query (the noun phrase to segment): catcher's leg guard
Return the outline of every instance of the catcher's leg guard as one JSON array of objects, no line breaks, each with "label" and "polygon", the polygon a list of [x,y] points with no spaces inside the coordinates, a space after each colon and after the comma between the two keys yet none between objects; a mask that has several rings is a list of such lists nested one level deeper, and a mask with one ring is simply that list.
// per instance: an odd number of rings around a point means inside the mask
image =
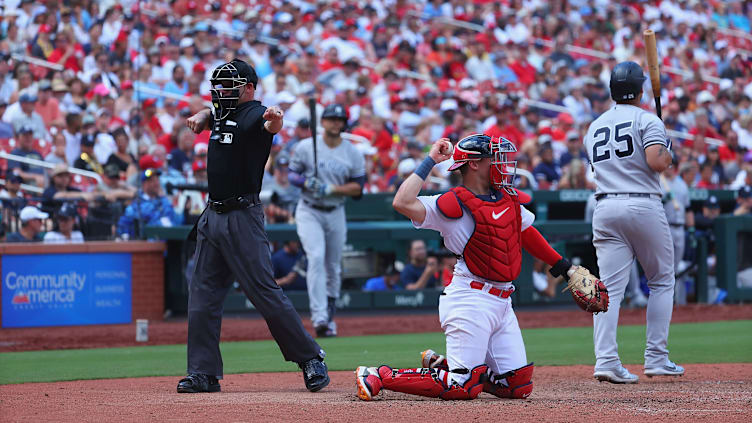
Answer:
[{"label": "catcher's leg guard", "polygon": [[366,401],[370,400],[379,393],[382,387],[382,381],[376,368],[361,366],[356,369],[356,380],[357,394],[360,399]]},{"label": "catcher's leg guard", "polygon": [[518,369],[514,370],[498,375],[492,375],[484,384],[483,391],[501,398],[523,399],[528,397],[533,389],[532,377],[535,363],[531,363]]},{"label": "catcher's leg guard", "polygon": [[448,381],[448,372],[427,368],[405,369],[392,369],[387,366],[378,367],[378,372],[381,378],[383,388],[399,392],[435,398],[439,397],[445,400],[463,400],[476,398],[483,389],[483,384],[487,376],[487,365],[480,365],[470,371],[470,378],[462,385]]},{"label": "catcher's leg guard", "polygon": [[431,349],[427,349],[421,353],[421,363],[423,368],[435,368],[440,370],[449,371],[448,366],[446,358],[442,355],[438,354]]}]

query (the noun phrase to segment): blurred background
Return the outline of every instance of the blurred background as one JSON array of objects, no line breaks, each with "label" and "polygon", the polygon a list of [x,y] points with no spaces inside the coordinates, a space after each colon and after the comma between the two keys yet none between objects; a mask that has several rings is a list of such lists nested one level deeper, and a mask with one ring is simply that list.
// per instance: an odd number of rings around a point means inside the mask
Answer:
[{"label": "blurred background", "polygon": [[[305,308],[305,262],[292,225],[299,192],[286,181],[291,147],[310,135],[307,98],[316,98],[320,110],[332,103],[344,104],[349,116],[345,135],[366,157],[368,177],[363,200],[347,202],[349,233],[343,275],[354,305],[362,289],[427,290],[436,295],[450,276],[455,259],[443,249],[437,233],[419,233],[391,209],[392,193],[420,162],[433,141],[445,136],[454,142],[473,132],[505,137],[517,145],[518,187],[532,193],[537,225],[559,250],[596,269],[590,237],[593,180],[582,141],[590,122],[613,105],[608,86],[610,71],[620,61],[633,60],[645,67],[644,29],[656,31],[661,65],[663,117],[676,157],[675,166],[663,175],[664,203],[671,224],[682,228],[677,301],[728,302],[752,298],[752,225],[752,46],[750,1],[478,1],[441,0],[301,1],[295,0],[235,1],[55,1],[3,0],[0,24],[0,154],[2,241],[59,243],[101,241],[165,240],[165,308],[179,312],[185,305],[185,279],[189,279],[194,245],[182,241],[206,205],[206,157],[209,132],[195,135],[185,127],[185,119],[210,104],[208,76],[216,66],[237,57],[252,63],[260,77],[256,96],[265,106],[278,105],[285,111],[285,127],[275,138],[262,190],[278,282]],[[518,294],[523,303],[564,301],[543,265],[527,256]],[[446,171],[448,165],[435,168],[424,187],[427,192],[446,190],[459,182]],[[636,264],[628,305],[644,307],[646,288]],[[652,93],[647,80],[642,105],[652,111]],[[238,296],[228,299],[240,309],[249,307]],[[361,307],[375,306],[371,296]],[[405,297],[408,308],[417,299]]]}]

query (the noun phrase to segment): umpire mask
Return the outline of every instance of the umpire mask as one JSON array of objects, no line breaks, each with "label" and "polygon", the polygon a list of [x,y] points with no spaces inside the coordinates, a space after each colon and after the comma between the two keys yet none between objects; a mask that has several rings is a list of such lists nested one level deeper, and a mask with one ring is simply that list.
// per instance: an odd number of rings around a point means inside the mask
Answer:
[{"label": "umpire mask", "polygon": [[491,158],[491,165],[490,174],[491,182],[494,188],[501,191],[502,189],[511,195],[518,195],[513,186],[516,175],[516,170],[517,162],[510,160],[510,155],[518,151],[512,142],[505,138],[500,137],[498,138],[491,138],[490,144],[492,157]]},{"label": "umpire mask", "polygon": [[240,96],[240,88],[246,86],[250,81],[246,77],[242,75],[238,65],[234,59],[232,62],[226,63],[219,66],[214,70],[210,79],[211,89],[212,104],[214,108],[214,119],[218,121],[224,120],[236,109]]}]

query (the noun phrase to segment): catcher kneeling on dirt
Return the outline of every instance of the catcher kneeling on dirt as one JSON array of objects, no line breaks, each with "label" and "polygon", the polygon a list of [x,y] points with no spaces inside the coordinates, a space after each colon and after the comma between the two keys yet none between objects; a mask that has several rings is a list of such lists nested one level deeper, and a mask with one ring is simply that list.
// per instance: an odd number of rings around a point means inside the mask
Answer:
[{"label": "catcher kneeling on dirt", "polygon": [[[458,141],[456,148],[445,138],[435,142],[427,158],[400,187],[392,203],[395,209],[412,220],[415,227],[439,231],[444,239],[444,245],[458,257],[451,284],[446,287],[439,301],[439,318],[446,337],[446,358],[429,350],[422,352],[422,368],[393,369],[385,365],[378,367],[358,367],[356,374],[358,397],[369,401],[383,389],[442,399],[474,399],[483,391],[501,398],[527,398],[533,390],[533,363],[528,363],[522,337],[510,298],[515,289],[512,283],[520,274],[522,249],[552,266],[551,274],[568,278],[568,286],[580,307],[591,312],[605,311],[608,306],[608,295],[603,284],[582,267],[574,266],[556,252],[532,225],[535,216],[520,204],[530,202],[529,196],[512,187],[517,165],[509,156],[517,151],[508,139],[475,134]],[[434,165],[454,157],[454,164],[448,169],[461,171],[463,184],[441,195],[418,196],[424,181]]]}]

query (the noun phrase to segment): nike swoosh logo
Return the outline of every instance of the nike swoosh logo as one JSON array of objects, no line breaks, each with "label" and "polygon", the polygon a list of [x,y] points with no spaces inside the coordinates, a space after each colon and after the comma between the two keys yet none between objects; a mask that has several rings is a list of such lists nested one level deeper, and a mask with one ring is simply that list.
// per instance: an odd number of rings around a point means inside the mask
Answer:
[{"label": "nike swoosh logo", "polygon": [[498,220],[503,214],[509,210],[509,207],[508,207],[505,209],[497,215],[495,212],[492,212],[492,217],[494,220]]}]

